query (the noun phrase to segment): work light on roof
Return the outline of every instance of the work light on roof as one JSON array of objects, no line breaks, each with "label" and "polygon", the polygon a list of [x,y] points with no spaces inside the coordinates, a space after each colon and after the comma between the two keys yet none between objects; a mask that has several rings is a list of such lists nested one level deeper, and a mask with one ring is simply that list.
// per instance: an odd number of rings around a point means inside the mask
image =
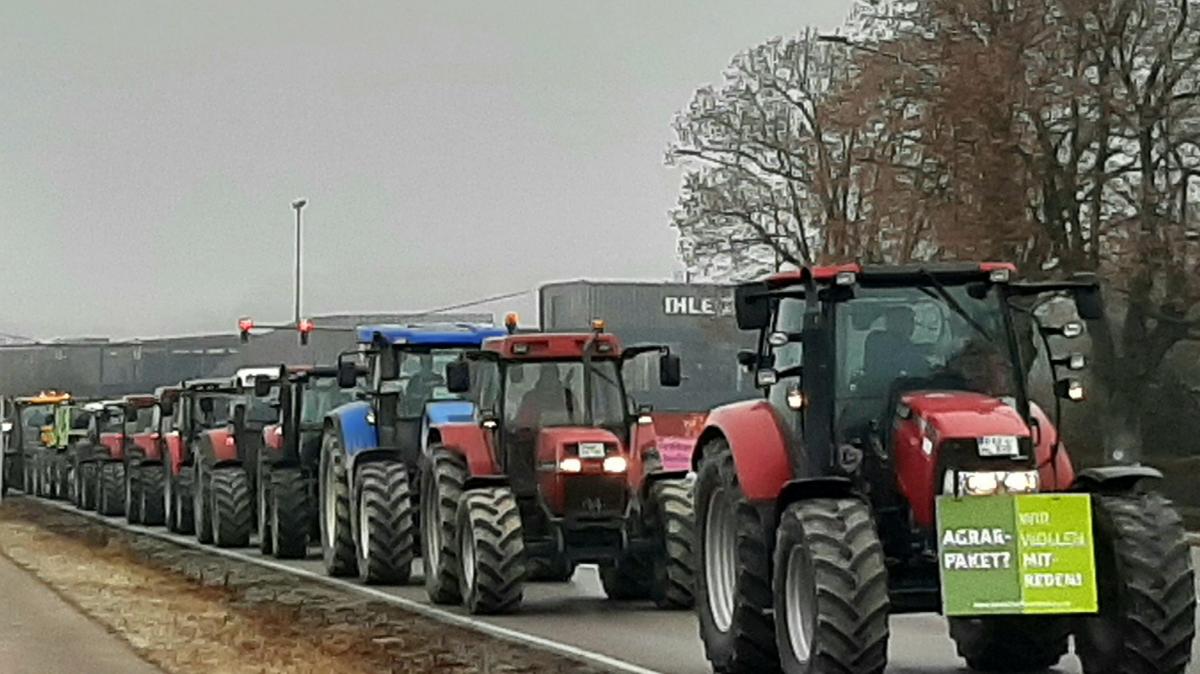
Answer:
[{"label": "work light on roof", "polygon": [[606,327],[606,322],[602,319],[593,319],[591,322],[591,327],[593,331],[598,332],[603,332]]},{"label": "work light on roof", "polygon": [[853,286],[856,282],[856,273],[848,271],[837,272],[835,279],[835,284],[838,286]]},{"label": "work light on roof", "polygon": [[994,283],[1006,283],[1010,281],[1011,275],[1011,270],[1007,268],[998,268],[990,271],[989,276],[989,280]]}]

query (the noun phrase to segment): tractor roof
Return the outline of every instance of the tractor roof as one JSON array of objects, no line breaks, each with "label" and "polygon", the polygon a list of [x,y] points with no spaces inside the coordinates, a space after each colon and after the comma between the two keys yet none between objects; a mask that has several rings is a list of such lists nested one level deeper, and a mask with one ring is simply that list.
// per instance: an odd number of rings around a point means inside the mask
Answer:
[{"label": "tractor roof", "polygon": [[58,392],[53,391],[43,391],[31,396],[18,397],[13,401],[18,405],[39,405],[64,403],[71,400],[71,394],[64,392]]},{"label": "tractor roof", "polygon": [[178,385],[173,385],[171,386],[161,386],[156,388],[153,395],[157,398],[161,399],[165,397],[175,397],[182,389],[182,387]]},{"label": "tractor roof", "polygon": [[615,335],[609,333],[580,332],[576,333],[522,333],[489,339],[483,343],[483,350],[497,353],[505,359],[526,360],[561,359],[582,358],[585,345],[591,340],[596,339],[597,358],[615,358],[621,356],[621,343]]},{"label": "tractor roof", "polygon": [[890,284],[898,284],[922,282],[930,275],[945,281],[978,279],[986,281],[994,271],[1005,271],[1015,275],[1016,267],[1009,263],[953,263],[938,263],[894,265],[863,265],[855,263],[839,265],[806,267],[774,274],[764,280],[769,287],[781,287],[812,281],[818,284],[836,283],[840,274],[854,274],[856,282],[863,281]]},{"label": "tractor roof", "polygon": [[223,392],[235,392],[237,389],[237,383],[235,378],[231,377],[216,377],[212,378],[201,378],[186,380],[182,383],[183,390],[188,391]]},{"label": "tractor roof", "polygon": [[357,342],[370,345],[378,340],[394,345],[414,345],[434,347],[443,346],[449,347],[460,346],[480,346],[485,339],[508,335],[507,330],[497,326],[462,323],[390,325],[363,325],[356,328]]},{"label": "tractor roof", "polygon": [[156,404],[158,398],[153,394],[130,394],[123,397],[124,403],[138,408],[151,407]]}]

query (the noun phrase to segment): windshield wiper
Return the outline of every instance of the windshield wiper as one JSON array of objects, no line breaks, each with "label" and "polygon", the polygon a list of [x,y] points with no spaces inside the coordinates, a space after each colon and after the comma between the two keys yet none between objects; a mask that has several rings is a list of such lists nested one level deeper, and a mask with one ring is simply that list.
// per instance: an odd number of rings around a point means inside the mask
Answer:
[{"label": "windshield wiper", "polygon": [[935,295],[942,300],[958,315],[962,318],[976,331],[990,342],[994,343],[994,339],[990,333],[970,315],[937,278],[925,268],[921,268],[919,272],[935,289],[936,293],[925,288],[918,288],[921,292],[932,297]]}]

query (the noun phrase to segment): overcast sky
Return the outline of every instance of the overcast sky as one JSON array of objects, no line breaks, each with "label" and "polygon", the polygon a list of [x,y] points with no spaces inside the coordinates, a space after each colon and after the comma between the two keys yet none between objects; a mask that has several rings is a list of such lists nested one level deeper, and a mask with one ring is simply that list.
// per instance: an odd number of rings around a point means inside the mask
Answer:
[{"label": "overcast sky", "polygon": [[715,80],[733,53],[774,35],[795,33],[807,23],[829,28],[840,24],[852,0],[511,0],[504,2],[169,2],[2,0],[0,18],[0,332],[38,336],[100,334],[127,336],[233,330],[238,315],[283,321],[292,314],[293,198],[305,197],[305,315],[360,310],[425,309],[572,277],[669,279],[679,267],[666,213],[674,201],[679,177],[661,164],[671,118],[697,86]]}]

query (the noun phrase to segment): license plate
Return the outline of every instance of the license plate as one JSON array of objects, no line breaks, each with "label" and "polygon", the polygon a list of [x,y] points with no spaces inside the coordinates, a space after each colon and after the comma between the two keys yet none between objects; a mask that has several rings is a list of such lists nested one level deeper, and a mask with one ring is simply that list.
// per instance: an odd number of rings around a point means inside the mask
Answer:
[{"label": "license plate", "polygon": [[605,445],[602,443],[589,443],[585,442],[579,444],[578,451],[579,458],[584,459],[603,459],[606,454]]},{"label": "license plate", "polygon": [[1020,451],[1018,440],[1016,436],[986,436],[978,439],[978,449],[980,457],[1014,457],[1019,455]]}]

